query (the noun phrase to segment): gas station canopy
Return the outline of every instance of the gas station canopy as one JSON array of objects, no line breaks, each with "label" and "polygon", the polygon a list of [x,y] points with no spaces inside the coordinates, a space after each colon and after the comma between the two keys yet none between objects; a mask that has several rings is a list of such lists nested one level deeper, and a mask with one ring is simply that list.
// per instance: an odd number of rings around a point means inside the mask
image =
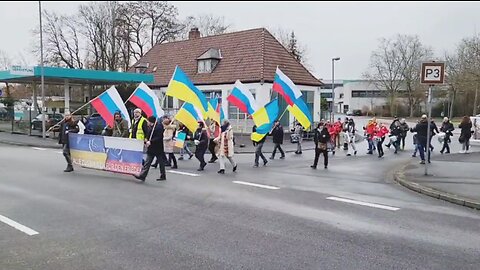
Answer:
[{"label": "gas station canopy", "polygon": [[[150,83],[154,81],[154,78],[152,74],[146,74],[122,72],[103,71],[99,70],[75,69],[56,67],[44,67],[44,79],[45,83],[50,85],[55,84],[63,85],[67,83],[70,85],[106,85],[126,83],[137,83],[141,82]],[[0,82],[9,83],[20,83],[24,84],[35,83],[40,83],[41,79],[41,66],[30,67],[12,66],[11,70],[0,71]]]}]

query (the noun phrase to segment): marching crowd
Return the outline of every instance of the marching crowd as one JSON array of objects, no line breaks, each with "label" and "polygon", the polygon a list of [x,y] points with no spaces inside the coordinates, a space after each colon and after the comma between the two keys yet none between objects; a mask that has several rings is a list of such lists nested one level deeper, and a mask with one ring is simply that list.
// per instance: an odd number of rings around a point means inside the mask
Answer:
[{"label": "marching crowd", "polygon": [[[207,150],[211,153],[211,157],[208,163],[214,163],[219,160],[219,174],[225,174],[227,159],[230,163],[235,173],[238,166],[233,158],[235,142],[232,126],[228,120],[224,120],[221,126],[213,121],[207,126],[205,122],[199,121],[196,131],[189,131],[187,127],[180,123],[176,124],[168,115],[158,119],[153,116],[146,118],[142,115],[142,111],[137,108],[134,112],[134,116],[130,127],[119,111],[114,116],[115,121],[113,127],[107,126],[103,135],[108,136],[130,138],[144,141],[146,149],[146,158],[143,162],[143,167],[139,175],[134,176],[144,182],[151,166],[160,169],[160,176],[157,181],[166,180],[165,166],[178,169],[178,164],[174,153],[176,133],[185,133],[186,140],[181,149],[179,160],[183,160],[186,153],[190,160],[194,155],[200,163],[197,171],[203,171],[207,164],[204,157]],[[424,114],[414,127],[409,127],[405,120],[395,117],[389,128],[385,123],[379,122],[374,116],[363,128],[363,135],[368,143],[368,150],[367,154],[372,155],[377,151],[379,159],[384,156],[383,146],[387,137],[389,141],[385,146],[389,148],[394,146],[394,155],[405,148],[405,139],[409,132],[413,133],[414,152],[411,157],[416,157],[417,151],[420,155],[421,163],[430,162],[430,153],[433,149],[431,141],[435,135],[443,145],[440,153],[450,153],[451,138],[455,129],[452,123],[445,117],[439,130],[434,120],[430,118],[430,142],[427,138],[429,122]],[[355,143],[358,131],[352,118],[346,117],[343,122],[339,119],[333,123],[329,121],[320,121],[314,130],[315,158],[311,168],[316,169],[321,153],[324,159],[324,169],[328,168],[328,153],[335,155],[336,149],[340,149],[343,140],[343,150],[347,151],[347,156],[357,155],[357,149]],[[66,172],[73,171],[72,161],[70,155],[68,133],[82,133],[82,123],[74,120],[71,115],[67,113],[63,122],[60,127],[59,143],[63,145],[63,154],[67,162]],[[272,136],[274,146],[270,159],[274,159],[278,149],[281,159],[285,159],[285,152],[282,148],[284,137],[284,130],[279,121],[276,121],[268,135]],[[465,116],[459,126],[461,132],[458,140],[462,145],[462,152],[466,154],[469,150],[469,143],[472,133],[472,123],[469,117]],[[298,144],[295,154],[302,155],[302,144],[305,130],[298,121],[291,130],[293,139]],[[254,167],[258,167],[261,158],[265,167],[268,162],[262,151],[267,136],[257,142],[253,141],[255,152]],[[195,152],[190,150],[188,141],[195,143]],[[257,127],[253,126],[252,132],[255,132]]]}]

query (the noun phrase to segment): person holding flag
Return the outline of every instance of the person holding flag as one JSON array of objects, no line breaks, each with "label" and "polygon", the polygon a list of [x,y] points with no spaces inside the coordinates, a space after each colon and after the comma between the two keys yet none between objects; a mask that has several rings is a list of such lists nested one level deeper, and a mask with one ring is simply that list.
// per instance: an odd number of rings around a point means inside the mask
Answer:
[{"label": "person holding flag", "polygon": [[162,123],[157,123],[158,119],[151,115],[148,119],[148,129],[146,135],[147,140],[145,144],[147,147],[147,158],[139,175],[135,175],[134,177],[142,181],[145,181],[154,158],[156,157],[159,162],[160,172],[160,176],[156,181],[162,181],[166,180],[166,175],[164,158],[165,156],[163,142],[163,137],[164,129]]},{"label": "person holding flag", "polygon": [[[268,161],[264,155],[263,156],[262,150],[266,137],[267,136],[263,136],[259,141],[252,140],[253,144],[255,148],[255,160],[253,168],[254,167],[258,167],[259,165],[259,158],[261,157],[263,161],[263,165],[266,166],[268,162]],[[255,124],[252,129],[252,133],[256,133],[257,131],[257,127]]]},{"label": "person holding flag", "polygon": [[274,159],[276,152],[277,148],[279,150],[281,154],[280,159],[284,159],[285,158],[285,154],[282,148],[281,149],[281,144],[283,144],[284,131],[282,126],[278,120],[274,121],[274,126],[270,134],[273,138],[274,148],[271,156],[270,159]]},{"label": "person holding flag", "polygon": [[196,146],[195,155],[195,157],[199,160],[200,164],[198,171],[203,171],[205,166],[208,164],[204,161],[204,156],[208,146],[208,137],[207,133],[205,129],[205,123],[202,121],[198,121],[198,127],[194,134],[194,135],[193,139]]}]

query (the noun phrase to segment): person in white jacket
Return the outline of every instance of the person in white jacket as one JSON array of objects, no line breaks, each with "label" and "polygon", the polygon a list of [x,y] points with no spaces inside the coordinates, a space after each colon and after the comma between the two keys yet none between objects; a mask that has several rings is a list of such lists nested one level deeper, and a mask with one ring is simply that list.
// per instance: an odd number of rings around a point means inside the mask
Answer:
[{"label": "person in white jacket", "polygon": [[237,165],[233,159],[234,153],[234,146],[233,131],[231,126],[228,120],[224,120],[223,124],[221,127],[221,132],[218,137],[214,139],[219,146],[217,155],[218,155],[220,163],[220,170],[217,172],[220,174],[225,174],[225,163],[228,158],[233,168],[233,172],[236,172],[237,168]]}]

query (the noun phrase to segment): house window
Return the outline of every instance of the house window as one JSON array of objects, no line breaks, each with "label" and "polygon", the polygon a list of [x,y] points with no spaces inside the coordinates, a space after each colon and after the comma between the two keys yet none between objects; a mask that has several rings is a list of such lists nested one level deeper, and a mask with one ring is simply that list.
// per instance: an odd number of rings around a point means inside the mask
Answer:
[{"label": "house window", "polygon": [[344,94],[342,92],[340,95],[341,100],[343,97],[344,99]]}]

